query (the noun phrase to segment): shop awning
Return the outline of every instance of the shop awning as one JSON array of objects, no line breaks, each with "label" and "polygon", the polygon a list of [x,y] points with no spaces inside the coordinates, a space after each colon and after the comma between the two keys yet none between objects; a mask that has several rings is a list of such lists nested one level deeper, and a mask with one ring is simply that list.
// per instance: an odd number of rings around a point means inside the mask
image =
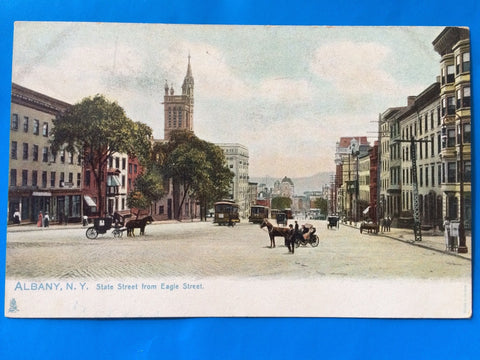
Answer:
[{"label": "shop awning", "polygon": [[40,192],[34,191],[32,194],[32,196],[38,196],[47,197],[51,197],[52,195],[52,193],[50,192]]},{"label": "shop awning", "polygon": [[107,186],[121,186],[121,182],[119,177],[115,175],[109,175],[107,178]]},{"label": "shop awning", "polygon": [[88,206],[92,207],[96,207],[96,204],[90,196],[86,195],[84,195],[84,199]]}]

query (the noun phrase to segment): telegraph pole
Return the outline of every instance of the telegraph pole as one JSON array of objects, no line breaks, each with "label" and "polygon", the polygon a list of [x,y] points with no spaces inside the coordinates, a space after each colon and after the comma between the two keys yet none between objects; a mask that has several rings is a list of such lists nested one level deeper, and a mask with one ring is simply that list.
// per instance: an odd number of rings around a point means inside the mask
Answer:
[{"label": "telegraph pole", "polygon": [[410,140],[396,140],[402,142],[410,142],[410,152],[412,164],[412,171],[411,169],[413,188],[413,206],[414,224],[413,228],[414,232],[415,241],[422,241],[421,228],[420,216],[419,211],[419,204],[418,181],[417,173],[416,156],[416,143],[421,143],[419,144],[431,142],[431,140],[416,140],[413,135]]}]

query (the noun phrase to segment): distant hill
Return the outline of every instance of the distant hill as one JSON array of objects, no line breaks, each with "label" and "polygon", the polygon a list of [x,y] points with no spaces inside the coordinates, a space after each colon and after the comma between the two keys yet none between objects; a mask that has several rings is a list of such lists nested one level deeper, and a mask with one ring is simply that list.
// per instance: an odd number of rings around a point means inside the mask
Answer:
[{"label": "distant hill", "polygon": [[[294,185],[295,195],[303,195],[304,192],[309,191],[320,191],[324,185],[330,184],[331,179],[334,174],[329,172],[321,172],[308,177],[295,178],[291,178]],[[249,180],[252,182],[257,182],[258,184],[265,183],[268,188],[272,188],[275,181],[282,179],[280,178],[275,178],[268,176],[266,177],[251,177]]]}]

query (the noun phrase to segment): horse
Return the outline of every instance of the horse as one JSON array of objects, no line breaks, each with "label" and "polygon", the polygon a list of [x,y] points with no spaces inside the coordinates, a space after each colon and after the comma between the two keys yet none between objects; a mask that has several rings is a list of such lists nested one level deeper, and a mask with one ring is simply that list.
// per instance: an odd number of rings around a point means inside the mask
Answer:
[{"label": "horse", "polygon": [[273,248],[275,247],[275,237],[284,237],[286,243],[288,240],[290,235],[289,233],[290,229],[286,227],[275,227],[265,218],[261,224],[260,227],[261,228],[267,227],[271,243],[270,247]]},{"label": "horse", "polygon": [[146,217],[141,219],[138,219],[130,220],[126,223],[125,227],[127,228],[127,236],[135,236],[134,231],[135,228],[140,228],[140,235],[144,235],[145,233],[145,229],[146,225],[151,223],[154,221],[151,215]]}]

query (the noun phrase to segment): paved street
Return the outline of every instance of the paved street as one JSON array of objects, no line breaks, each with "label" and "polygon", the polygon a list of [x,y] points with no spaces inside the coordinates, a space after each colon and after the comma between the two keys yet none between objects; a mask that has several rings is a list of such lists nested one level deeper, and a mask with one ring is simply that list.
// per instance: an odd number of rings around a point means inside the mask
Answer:
[{"label": "paved street", "polygon": [[[78,225],[56,226],[45,229],[25,226],[8,228],[6,270],[7,278],[99,279],[109,277],[122,277],[145,278],[187,276],[199,278],[213,276],[244,277],[260,278],[265,277],[293,277],[310,278],[315,277],[387,279],[397,277],[426,279],[453,278],[469,278],[471,274],[471,260],[426,247],[413,246],[400,234],[390,233],[391,238],[382,235],[362,234],[353,227],[341,225],[339,229],[327,229],[326,221],[309,221],[317,227],[320,243],[315,249],[309,246],[297,248],[294,255],[289,254],[282,237],[276,239],[277,247],[271,250],[267,232],[257,225],[242,223],[233,228],[215,225],[210,222],[156,223],[147,226],[145,236],[114,238],[110,231],[94,240],[86,239],[85,229]],[[443,239],[440,235],[436,241],[441,246]],[[423,243],[428,244],[429,240],[427,235]]]}]

